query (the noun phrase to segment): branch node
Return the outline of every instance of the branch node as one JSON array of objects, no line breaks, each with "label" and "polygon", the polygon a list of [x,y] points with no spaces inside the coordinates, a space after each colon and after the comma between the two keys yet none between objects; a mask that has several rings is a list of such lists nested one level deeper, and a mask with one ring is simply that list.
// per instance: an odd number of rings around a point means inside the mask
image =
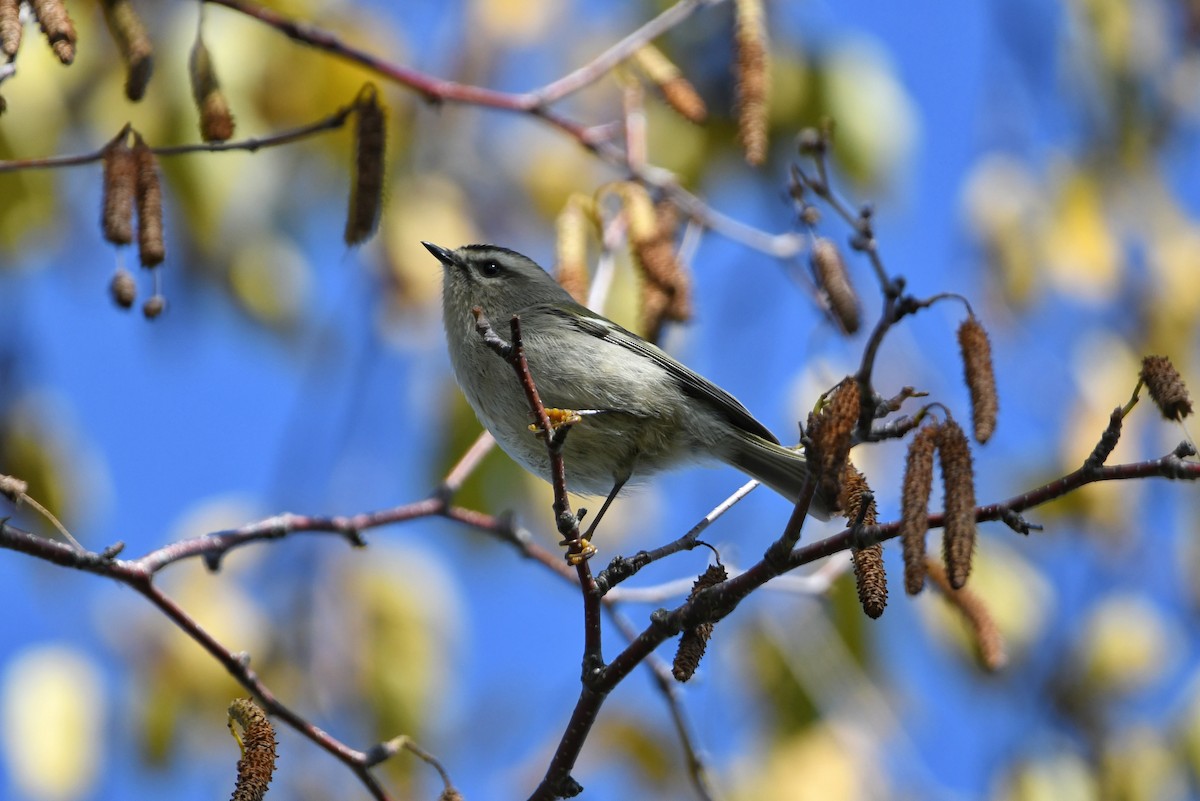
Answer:
[{"label": "branch node", "polygon": [[1041,531],[1045,529],[1042,525],[1029,523],[1021,514],[1008,507],[1004,507],[1000,514],[1000,520],[1018,533],[1028,536],[1031,531]]},{"label": "branch node", "polygon": [[583,792],[583,786],[571,776],[567,775],[555,784],[552,790],[555,798],[563,799],[575,797]]},{"label": "branch node", "polygon": [[597,654],[586,653],[582,661],[581,684],[595,692],[606,694],[603,685],[605,678],[605,665],[602,658]]},{"label": "branch node", "polygon": [[481,306],[475,306],[470,310],[476,321],[476,330],[480,335],[484,343],[496,353],[507,361],[511,359],[514,350],[512,345],[499,336],[486,316]]},{"label": "branch node", "polygon": [[105,547],[100,554],[100,560],[107,562],[113,562],[119,554],[124,550],[126,544],[122,541],[118,541]]}]

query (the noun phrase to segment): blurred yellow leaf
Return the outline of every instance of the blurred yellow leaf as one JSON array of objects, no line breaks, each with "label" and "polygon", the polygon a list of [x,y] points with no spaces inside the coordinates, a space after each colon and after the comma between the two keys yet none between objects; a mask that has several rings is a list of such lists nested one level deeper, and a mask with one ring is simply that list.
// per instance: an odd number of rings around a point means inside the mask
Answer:
[{"label": "blurred yellow leaf", "polygon": [[1162,732],[1146,727],[1139,727],[1110,740],[1101,763],[1101,797],[1115,801],[1163,801],[1182,800],[1190,797],[1185,774],[1176,754],[1166,742]]},{"label": "blurred yellow leaf", "polygon": [[836,125],[836,151],[850,178],[860,183],[873,184],[888,179],[888,173],[909,161],[919,135],[919,118],[912,99],[898,80],[884,50],[872,42],[857,40],[839,45],[826,59],[821,72],[829,115]]},{"label": "blurred yellow leaf", "polygon": [[594,183],[599,173],[595,168],[595,162],[584,154],[576,143],[563,137],[550,135],[544,131],[522,132],[520,136],[505,137],[501,146],[504,169],[516,182],[523,184],[530,200],[542,216],[549,219],[557,215],[572,194],[580,192],[590,195]]},{"label": "blurred yellow leaf", "polygon": [[1060,292],[1080,300],[1095,303],[1111,301],[1120,283],[1121,251],[1102,203],[1104,189],[1097,177],[1086,171],[1066,167],[1058,179],[1045,242],[1045,257],[1049,278]]},{"label": "blurred yellow leaf", "polygon": [[[436,714],[454,676],[445,667],[453,663],[453,653],[462,625],[460,591],[445,568],[435,557],[417,548],[373,542],[371,558],[342,559],[335,581],[345,617],[341,629],[349,637],[348,656],[372,715],[377,738],[386,739],[402,734],[420,738],[428,721]],[[402,776],[412,773],[412,760],[390,760],[387,766]]]},{"label": "blurred yellow leaf", "polygon": [[1020,763],[1012,767],[1010,773],[1004,777],[998,789],[991,797],[996,801],[1093,801],[1100,797],[1097,780],[1092,769],[1083,758],[1063,748],[1035,761]]},{"label": "blurred yellow leaf", "polygon": [[295,322],[304,311],[313,279],[311,266],[305,254],[293,242],[280,236],[265,235],[248,242],[236,250],[229,265],[229,278],[235,297],[251,314],[262,322],[276,326],[283,326]]},{"label": "blurred yellow leaf", "polygon": [[995,278],[1006,300],[1017,305],[1028,304],[1039,285],[1040,271],[1040,226],[1046,212],[1041,187],[1024,161],[1003,153],[994,153],[982,157],[972,168],[966,181],[962,202],[969,227],[984,247]]},{"label": "blurred yellow leaf", "polygon": [[1148,262],[1156,280],[1155,309],[1147,318],[1151,329],[1148,333],[1147,351],[1156,353],[1175,350],[1189,341],[1200,317],[1200,281],[1196,281],[1200,255],[1200,227],[1190,221],[1182,222],[1148,241]]},{"label": "blurred yellow leaf", "polygon": [[1175,738],[1177,749],[1187,766],[1194,781],[1200,777],[1200,676],[1194,672],[1189,682],[1191,688],[1189,693],[1190,697],[1175,726]]},{"label": "blurred yellow leaf", "polygon": [[1124,73],[1128,67],[1131,55],[1131,50],[1135,44],[1133,20],[1134,10],[1129,0],[1076,0],[1073,4],[1082,14],[1084,22],[1091,28],[1097,50],[1105,67],[1112,72]]},{"label": "blurred yellow leaf", "polygon": [[1079,679],[1095,692],[1116,695],[1140,689],[1155,681],[1167,671],[1178,654],[1173,648],[1173,644],[1187,641],[1182,632],[1164,618],[1160,611],[1145,598],[1130,594],[1112,595],[1101,601],[1091,612],[1082,629],[1079,653]]},{"label": "blurred yellow leaf", "polygon": [[673,732],[659,729],[648,721],[625,714],[617,713],[601,720],[594,730],[592,743],[608,752],[613,763],[631,766],[645,783],[659,790],[666,790],[679,776],[679,746]]},{"label": "blurred yellow leaf", "polygon": [[99,669],[85,653],[63,645],[41,645],[29,648],[17,654],[8,665],[3,682],[3,738],[7,764],[15,785],[29,798],[44,801],[58,801],[83,797],[92,785],[102,758],[106,694]]},{"label": "blurred yellow leaf", "polygon": [[388,268],[395,288],[394,297],[404,305],[425,305],[440,296],[442,269],[420,242],[427,241],[452,249],[478,241],[478,234],[471,218],[467,199],[458,185],[437,173],[397,177],[393,186],[392,201],[384,208],[383,235]]},{"label": "blurred yellow leaf", "polygon": [[547,35],[551,27],[563,12],[569,10],[570,3],[562,2],[547,3],[542,0],[473,0],[470,7],[471,19],[466,28],[471,37],[483,36],[505,45],[518,46],[534,44]]},{"label": "blurred yellow leaf", "polygon": [[868,772],[868,766],[858,759],[828,725],[816,725],[773,746],[761,764],[747,765],[745,772],[749,775],[734,793],[734,798],[758,801],[856,801],[870,797],[863,778]]}]

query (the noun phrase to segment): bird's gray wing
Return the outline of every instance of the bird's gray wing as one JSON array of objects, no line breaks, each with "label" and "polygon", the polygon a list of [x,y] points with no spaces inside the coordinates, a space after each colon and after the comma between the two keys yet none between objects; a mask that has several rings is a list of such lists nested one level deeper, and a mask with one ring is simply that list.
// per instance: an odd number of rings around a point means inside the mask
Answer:
[{"label": "bird's gray wing", "polygon": [[649,359],[665,370],[685,394],[704,403],[732,424],[763,439],[778,444],[776,437],[730,394],[682,364],[657,347],[613,322],[580,305],[537,304],[522,311],[520,316],[547,314],[556,316],[572,325],[579,331],[624,348],[642,357]]}]

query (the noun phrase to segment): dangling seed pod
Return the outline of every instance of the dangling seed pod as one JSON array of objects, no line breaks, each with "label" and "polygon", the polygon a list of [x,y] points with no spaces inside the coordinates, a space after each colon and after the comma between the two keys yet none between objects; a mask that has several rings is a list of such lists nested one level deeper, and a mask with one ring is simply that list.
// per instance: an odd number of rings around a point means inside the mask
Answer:
[{"label": "dangling seed pod", "polygon": [[902,492],[900,536],[905,568],[905,589],[912,596],[921,591],[924,583],[926,558],[926,536],[928,521],[928,510],[932,484],[933,459],[938,437],[938,426],[925,426],[917,432],[911,441],[907,453]]},{"label": "dangling seed pod", "polygon": [[973,421],[973,431],[976,441],[982,444],[987,442],[994,431],[998,410],[998,398],[989,339],[985,329],[973,315],[963,321],[958,330],[957,336],[963,361],[965,381],[969,389]]},{"label": "dangling seed pod", "polygon": [[107,241],[119,246],[128,245],[133,241],[133,215],[137,180],[138,162],[133,150],[125,143],[128,135],[124,132],[106,147],[103,154],[102,212],[101,219],[103,235]]},{"label": "dangling seed pod", "polygon": [[23,32],[23,28],[20,20],[19,11],[20,4],[19,0],[0,0],[0,54],[10,60],[15,57],[19,49]]},{"label": "dangling seed pod", "polygon": [[817,283],[825,293],[832,311],[844,333],[853,334],[859,329],[861,322],[861,306],[857,295],[852,285],[843,259],[837,246],[827,238],[819,237],[813,244],[811,255],[811,262]]},{"label": "dangling seed pod", "polygon": [[189,73],[193,95],[199,114],[201,139],[206,142],[222,142],[232,138],[234,131],[234,120],[227,101],[218,81],[210,54],[199,31],[189,58]]},{"label": "dangling seed pod", "polygon": [[259,707],[249,697],[233,701],[228,710],[230,731],[236,723],[243,729],[243,735],[238,739],[241,746],[242,756],[237,765],[237,780],[232,797],[233,801],[261,801],[271,782],[277,756],[275,733],[270,721]]},{"label": "dangling seed pod", "polygon": [[767,100],[769,89],[769,53],[763,0],[735,0],[735,31],[737,110],[739,137],[748,163],[758,166],[766,160],[768,138]]},{"label": "dangling seed pod", "polygon": [[[850,549],[858,596],[864,612],[872,619],[879,619],[887,604],[887,584],[881,543],[874,543],[866,547]],[[864,527],[876,525],[877,519],[876,505],[864,475],[847,461],[844,468],[838,505],[843,511],[848,524],[854,525],[860,521]]]},{"label": "dangling seed pod", "polygon": [[118,269],[114,274],[110,284],[110,292],[115,303],[122,309],[131,309],[136,299],[136,283],[132,274],[124,269]]},{"label": "dangling seed pod", "polygon": [[585,199],[572,195],[556,219],[556,257],[557,265],[556,274],[558,282],[576,301],[583,303],[586,298],[589,284],[587,260],[587,240],[588,220],[584,205]]},{"label": "dangling seed pod", "polygon": [[156,294],[145,301],[142,308],[143,314],[146,319],[152,320],[160,316],[165,309],[166,302],[164,296]]},{"label": "dangling seed pod", "polygon": [[[686,682],[693,676],[705,652],[707,643],[712,633],[715,623],[705,623],[683,632],[673,663],[672,675],[680,682]],[[694,583],[688,599],[693,599],[703,590],[721,583],[727,579],[728,575],[723,565],[717,564],[710,566]]]},{"label": "dangling seed pod", "polygon": [[707,112],[704,102],[698,94],[693,86],[682,74],[678,67],[657,48],[653,45],[648,44],[634,52],[634,61],[650,81],[655,84],[670,107],[686,119],[697,124],[704,122]]},{"label": "dangling seed pod", "polygon": [[143,98],[153,69],[153,48],[145,27],[130,0],[101,0],[101,5],[107,26],[127,67],[127,77],[125,87],[126,95],[129,100],[136,102]]},{"label": "dangling seed pod", "polygon": [[62,64],[70,65],[75,58],[76,30],[63,0],[29,0],[29,5],[55,55]]},{"label": "dangling seed pod", "polygon": [[1166,420],[1179,421],[1191,414],[1192,406],[1186,384],[1168,357],[1164,356],[1148,356],[1143,359],[1140,377],[1148,389],[1153,400]]},{"label": "dangling seed pod", "polygon": [[969,444],[964,432],[954,420],[948,419],[939,428],[937,448],[943,481],[945,509],[943,548],[948,578],[952,587],[957,590],[964,586],[970,571],[976,534],[976,523],[974,514],[975,498],[973,467]]},{"label": "dangling seed pod", "polygon": [[135,133],[134,152],[136,159],[136,190],[135,194],[138,217],[138,233],[139,259],[142,267],[153,268],[165,259],[165,250],[163,230],[162,191],[156,157],[139,134]]},{"label": "dangling seed pod", "polygon": [[369,238],[377,227],[381,210],[385,160],[386,134],[386,117],[384,108],[378,103],[377,90],[373,84],[365,84],[356,101],[355,156],[354,174],[344,240],[348,246],[357,245]]},{"label": "dangling seed pod", "polygon": [[[690,276],[675,252],[675,232],[678,222],[676,210],[671,202],[665,199],[645,210],[637,203],[625,206],[630,219],[630,238],[635,265],[642,275],[641,320],[640,326],[647,339],[657,340],[665,320],[680,322],[688,320],[692,315]],[[639,230],[635,236],[633,220],[647,212],[649,219],[638,223],[638,227],[651,230]]]}]

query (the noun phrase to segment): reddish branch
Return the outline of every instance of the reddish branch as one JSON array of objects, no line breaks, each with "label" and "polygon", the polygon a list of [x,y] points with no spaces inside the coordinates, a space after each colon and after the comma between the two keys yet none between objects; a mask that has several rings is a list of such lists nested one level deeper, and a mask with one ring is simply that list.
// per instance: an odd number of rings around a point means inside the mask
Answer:
[{"label": "reddish branch", "polygon": [[568,547],[569,560],[574,564],[583,594],[585,641],[583,664],[583,678],[586,684],[603,664],[602,650],[601,597],[591,572],[587,550],[591,547],[580,535],[578,518],[571,510],[567,494],[565,464],[562,455],[562,447],[570,427],[563,424],[555,429],[540,398],[525,357],[519,317],[514,315],[510,321],[511,343],[504,341],[494,330],[479,306],[472,308],[478,333],[489,347],[513,367],[541,433],[547,443],[554,497],[553,508],[558,529]]},{"label": "reddish branch", "polygon": [[[660,610],[652,615],[651,623],[603,671],[592,685],[583,689],[544,779],[530,797],[530,801],[547,801],[565,796],[561,793],[606,695],[661,644],[685,629],[707,622],[715,622],[727,615],[749,594],[780,573],[765,557],[743,573],[721,584],[706,590],[672,610]],[[1185,461],[1185,456],[1195,455],[1190,446],[1182,445],[1161,459],[1094,469],[1082,468],[1058,480],[1001,502],[977,507],[976,518],[979,522],[1004,519],[1006,515],[1045,503],[1093,482],[1153,478],[1200,480],[1200,463]],[[880,542],[898,535],[900,524],[896,523],[854,531],[850,529],[809,545],[793,549],[783,569],[791,570],[870,540]],[[942,527],[941,514],[929,517],[930,528]]]}]

